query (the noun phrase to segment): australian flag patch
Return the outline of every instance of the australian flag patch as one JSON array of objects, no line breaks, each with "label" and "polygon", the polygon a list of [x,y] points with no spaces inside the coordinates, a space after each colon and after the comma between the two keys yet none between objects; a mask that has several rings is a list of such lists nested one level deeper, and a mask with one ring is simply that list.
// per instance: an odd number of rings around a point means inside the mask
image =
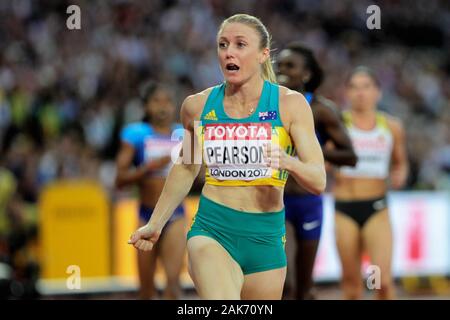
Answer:
[{"label": "australian flag patch", "polygon": [[269,120],[276,120],[277,118],[277,111],[267,111],[263,112],[259,112],[259,119],[260,121]]}]

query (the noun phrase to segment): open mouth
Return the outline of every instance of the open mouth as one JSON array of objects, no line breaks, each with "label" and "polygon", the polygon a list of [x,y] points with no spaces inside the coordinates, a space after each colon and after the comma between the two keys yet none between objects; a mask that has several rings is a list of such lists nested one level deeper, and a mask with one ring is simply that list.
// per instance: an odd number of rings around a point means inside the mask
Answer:
[{"label": "open mouth", "polygon": [[236,72],[241,68],[237,65],[232,63],[230,63],[226,65],[226,70],[232,72]]},{"label": "open mouth", "polygon": [[277,82],[281,84],[285,84],[289,82],[290,79],[289,76],[282,74],[278,74],[277,77]]}]

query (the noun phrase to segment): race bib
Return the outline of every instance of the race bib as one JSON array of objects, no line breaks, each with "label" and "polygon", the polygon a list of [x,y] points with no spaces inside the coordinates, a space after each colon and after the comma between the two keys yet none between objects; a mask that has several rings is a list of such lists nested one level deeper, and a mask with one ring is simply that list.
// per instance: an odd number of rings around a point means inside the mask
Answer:
[{"label": "race bib", "polygon": [[370,133],[365,134],[363,137],[354,134],[350,131],[353,143],[353,146],[358,159],[357,163],[355,167],[350,167],[344,166],[340,169],[342,173],[348,176],[355,177],[381,178],[382,179],[386,178],[389,174],[389,170],[392,148],[392,137],[384,134]]},{"label": "race bib", "polygon": [[272,175],[272,169],[268,167],[264,159],[264,146],[271,143],[272,128],[270,123],[229,123],[227,124],[209,124],[205,125],[203,154],[208,170],[210,176],[219,180],[241,180],[248,181],[263,178],[270,178]]},{"label": "race bib", "polygon": [[[144,161],[147,163],[158,159],[167,156],[171,156],[172,150],[175,148],[181,148],[181,144],[176,141],[172,141],[167,139],[147,138],[144,143]],[[167,176],[168,173],[171,167],[171,162],[163,168],[152,173],[152,175]]]}]

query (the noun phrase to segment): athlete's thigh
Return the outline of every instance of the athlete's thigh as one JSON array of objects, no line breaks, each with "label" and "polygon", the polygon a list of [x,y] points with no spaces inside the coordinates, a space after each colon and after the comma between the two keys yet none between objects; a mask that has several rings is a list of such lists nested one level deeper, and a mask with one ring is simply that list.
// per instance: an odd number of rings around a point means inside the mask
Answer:
[{"label": "athlete's thigh", "polygon": [[183,260],[184,258],[186,245],[185,228],[185,218],[179,218],[168,224],[160,240],[160,253],[161,261],[167,273],[167,277],[177,276],[179,273],[183,264]]},{"label": "athlete's thigh", "polygon": [[345,277],[360,278],[361,256],[362,245],[361,242],[361,234],[358,226],[351,218],[340,212],[336,212],[335,217],[335,232],[337,248],[341,261],[343,276]]},{"label": "athlete's thigh", "polygon": [[374,214],[366,223],[362,231],[364,245],[370,257],[372,264],[378,266],[383,275],[390,278],[391,274],[392,246],[393,239],[391,226],[388,213],[388,208]]},{"label": "athlete's thigh", "polygon": [[241,294],[242,299],[247,300],[277,300],[281,299],[286,275],[286,267],[275,269],[249,274],[244,276],[244,282]]},{"label": "athlete's thigh", "polygon": [[240,293],[243,281],[243,276],[241,268],[238,264],[222,246],[221,244],[214,239],[206,236],[198,235],[188,239],[187,247],[191,274],[196,287],[197,291],[201,298],[206,299],[240,299]]}]

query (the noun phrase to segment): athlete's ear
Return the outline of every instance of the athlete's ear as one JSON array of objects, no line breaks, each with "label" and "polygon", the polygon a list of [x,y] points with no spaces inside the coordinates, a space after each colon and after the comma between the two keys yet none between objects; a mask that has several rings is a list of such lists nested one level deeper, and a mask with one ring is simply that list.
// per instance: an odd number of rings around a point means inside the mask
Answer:
[{"label": "athlete's ear", "polygon": [[270,49],[266,47],[267,48],[265,48],[261,51],[260,60],[259,58],[259,63],[262,64],[268,59],[270,58]]},{"label": "athlete's ear", "polygon": [[305,84],[310,81],[311,77],[312,76],[310,71],[308,70],[306,70],[303,76],[302,80],[304,84]]},{"label": "athlete's ear", "polygon": [[381,100],[383,97],[383,93],[381,89],[380,88],[378,89],[377,102],[381,101]]}]

